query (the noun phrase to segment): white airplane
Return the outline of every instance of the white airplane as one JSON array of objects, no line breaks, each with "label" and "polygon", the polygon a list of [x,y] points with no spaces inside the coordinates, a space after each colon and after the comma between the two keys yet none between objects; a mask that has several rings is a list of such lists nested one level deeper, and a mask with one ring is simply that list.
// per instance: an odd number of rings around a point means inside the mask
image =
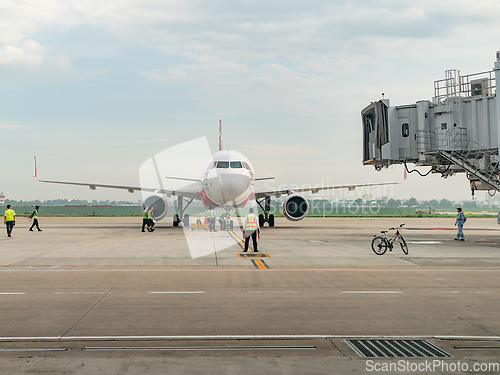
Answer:
[{"label": "white airplane", "polygon": [[250,200],[255,200],[265,213],[259,215],[259,223],[261,227],[267,222],[270,227],[274,227],[274,215],[270,214],[271,204],[271,197],[279,197],[286,195],[282,205],[282,211],[285,218],[292,221],[298,221],[304,218],[309,210],[308,201],[298,193],[305,192],[317,193],[322,190],[347,188],[351,191],[358,187],[398,184],[398,182],[386,183],[373,183],[352,185],[311,187],[294,189],[272,190],[255,190],[255,181],[272,179],[275,177],[268,177],[256,178],[251,162],[242,154],[236,151],[223,149],[221,124],[220,120],[219,125],[219,150],[206,162],[201,179],[184,178],[164,176],[165,178],[189,181],[194,183],[186,188],[177,190],[161,189],[157,187],[131,186],[47,180],[38,179],[35,156],[35,177],[39,182],[88,186],[92,191],[99,187],[129,190],[129,192],[140,191],[152,193],[142,202],[145,207],[154,207],[155,219],[160,220],[166,216],[168,210],[167,197],[178,196],[177,203],[179,214],[174,214],[173,225],[177,227],[182,220],[185,225],[189,225],[189,215],[184,213],[189,204],[195,200],[201,201],[206,208],[225,208],[227,221],[223,221],[223,230],[226,225],[232,230],[233,224],[229,217],[232,209],[245,207]]}]

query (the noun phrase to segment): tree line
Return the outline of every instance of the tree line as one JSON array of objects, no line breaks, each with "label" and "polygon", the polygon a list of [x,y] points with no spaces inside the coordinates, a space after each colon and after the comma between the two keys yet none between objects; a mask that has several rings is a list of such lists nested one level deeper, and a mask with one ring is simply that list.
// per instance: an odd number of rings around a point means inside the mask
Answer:
[{"label": "tree line", "polygon": [[78,205],[95,206],[99,205],[114,206],[122,206],[139,205],[139,202],[121,201],[108,201],[110,200],[100,201],[94,200],[90,202],[86,200],[74,199],[69,200],[65,199],[58,199],[41,201],[39,200],[26,201],[22,200],[16,201],[18,200],[5,199],[5,205],[9,204],[13,206],[37,206],[35,205],[44,206],[55,206]]}]

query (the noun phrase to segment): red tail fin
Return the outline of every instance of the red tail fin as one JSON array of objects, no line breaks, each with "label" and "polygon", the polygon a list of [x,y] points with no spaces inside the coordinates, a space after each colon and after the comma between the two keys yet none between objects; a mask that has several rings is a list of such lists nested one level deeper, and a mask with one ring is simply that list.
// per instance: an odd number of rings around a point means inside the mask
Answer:
[{"label": "red tail fin", "polygon": [[222,135],[222,128],[221,121],[220,119],[219,126],[219,150],[220,152],[223,148]]}]

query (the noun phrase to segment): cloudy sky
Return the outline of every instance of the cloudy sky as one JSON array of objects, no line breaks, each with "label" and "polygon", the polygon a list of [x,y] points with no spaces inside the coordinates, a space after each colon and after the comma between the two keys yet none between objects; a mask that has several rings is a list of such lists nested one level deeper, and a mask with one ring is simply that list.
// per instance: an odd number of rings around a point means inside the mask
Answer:
[{"label": "cloudy sky", "polygon": [[[353,1],[260,1],[76,0],[0,0],[0,189],[10,199],[49,199],[62,198],[138,200],[141,195],[112,190],[42,184],[32,180],[33,156],[37,154],[41,178],[137,185],[140,165],[158,151],[206,135],[213,150],[217,149],[218,121],[222,118],[225,147],[241,151],[252,161],[258,176],[276,176],[275,184],[337,184],[392,181],[402,180],[403,170],[400,165],[381,172],[362,165],[362,132],[360,111],[384,93],[394,106],[432,99],[434,80],[443,79],[445,69],[458,69],[468,74],[492,69],[496,51],[500,49],[500,2],[494,0],[412,1],[391,0]],[[412,174],[405,183],[387,192],[390,197],[426,199],[438,198],[469,199],[470,194],[464,174],[446,180],[435,176],[423,178]]]}]

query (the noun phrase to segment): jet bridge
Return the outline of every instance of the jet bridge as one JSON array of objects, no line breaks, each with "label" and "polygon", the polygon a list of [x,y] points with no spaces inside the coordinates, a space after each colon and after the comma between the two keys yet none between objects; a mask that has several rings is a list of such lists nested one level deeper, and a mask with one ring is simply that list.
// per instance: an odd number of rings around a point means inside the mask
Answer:
[{"label": "jet bridge", "polygon": [[444,79],[434,81],[434,96],[431,101],[425,100],[408,105],[390,106],[388,99],[383,99],[372,103],[361,111],[363,130],[363,165],[373,165],[375,169],[380,170],[393,164],[414,164],[418,166],[430,166],[430,173],[438,173],[445,177],[460,173],[467,173],[473,195],[475,190],[485,190],[500,191],[500,167],[498,150],[500,142],[500,101],[496,95],[500,82],[500,51],[497,52],[493,70],[462,76],[458,70],[446,70]]}]

